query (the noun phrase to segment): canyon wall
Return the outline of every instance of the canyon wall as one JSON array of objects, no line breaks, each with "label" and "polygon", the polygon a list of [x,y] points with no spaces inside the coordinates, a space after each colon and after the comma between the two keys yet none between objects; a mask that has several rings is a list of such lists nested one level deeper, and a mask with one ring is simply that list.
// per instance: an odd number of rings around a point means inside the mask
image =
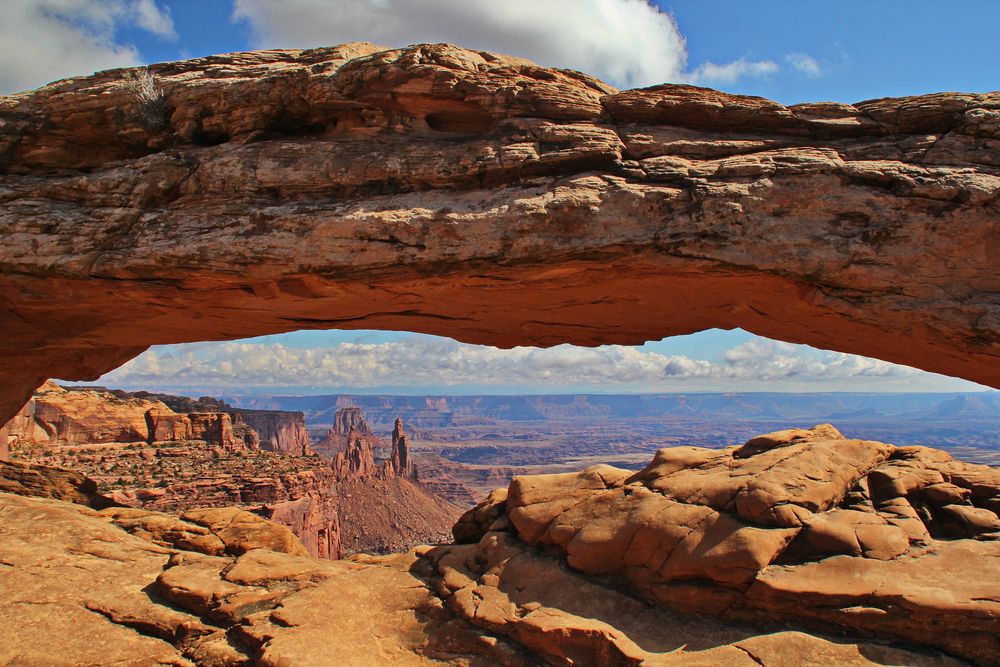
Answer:
[{"label": "canyon wall", "polygon": [[231,451],[253,448],[258,440],[256,434],[241,425],[235,428],[229,415],[224,412],[201,412],[177,413],[161,401],[153,401],[124,394],[92,389],[64,388],[52,382],[46,382],[11,420],[0,428],[0,435],[8,449],[27,446],[71,446],[119,443],[144,443],[201,440]]},{"label": "canyon wall", "polygon": [[[182,408],[227,410],[230,406],[206,397],[196,400],[166,395],[65,389],[51,382],[44,385],[6,427],[14,442],[13,455],[57,476],[75,470],[91,492],[100,488],[115,502],[134,508],[180,513],[195,508],[239,507],[289,527],[313,557],[341,559],[347,551],[396,551],[424,542],[444,540],[460,510],[418,484],[402,423],[398,421],[386,459],[376,463],[375,446],[381,444],[368,427],[360,410],[343,421],[350,444],[334,461],[314,455],[306,441],[303,413],[253,410],[234,412],[175,412],[166,403]],[[0,471],[15,492],[31,487],[39,475],[14,463]],[[257,433],[244,419],[271,429],[257,441]]]},{"label": "canyon wall", "polygon": [[254,430],[258,434],[260,447],[265,450],[301,456],[307,456],[313,454],[309,437],[306,430],[304,414],[300,412],[272,411],[267,410],[240,410],[233,413],[239,417],[241,421]]},{"label": "canyon wall", "polygon": [[149,67],[163,102],[152,110],[123,86],[123,69],[63,81],[0,100],[0,263],[0,422],[13,416],[45,378],[94,379],[154,344],[243,337],[302,329],[351,328],[418,331],[498,346],[634,343],[710,328],[741,328],[773,338],[858,353],[1000,387],[1000,167],[994,145],[1000,137],[999,95],[948,93],[847,104],[819,103],[791,106],[679,84],[621,92],[581,73],[543,68],[520,59],[436,44],[387,50],[365,43],[328,48],[231,54]]}]

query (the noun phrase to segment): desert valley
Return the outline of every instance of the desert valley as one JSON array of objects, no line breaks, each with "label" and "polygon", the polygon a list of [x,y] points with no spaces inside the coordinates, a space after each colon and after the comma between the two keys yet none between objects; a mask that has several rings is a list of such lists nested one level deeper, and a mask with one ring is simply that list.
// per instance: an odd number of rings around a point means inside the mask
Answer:
[{"label": "desert valley", "polygon": [[[846,103],[786,104],[682,83],[620,90],[587,74],[446,43],[395,49],[356,41],[326,48],[247,51],[79,76],[0,98],[0,603],[0,665],[338,666],[343,665],[565,666],[1000,665],[1000,335],[1000,93],[944,93]],[[982,389],[950,392],[824,391],[702,391],[510,394],[352,393],[215,392],[211,397],[105,384],[100,378],[156,345],[237,340],[304,330],[408,330],[496,348],[629,345],[710,329],[736,330],[908,366],[974,382]]]}]

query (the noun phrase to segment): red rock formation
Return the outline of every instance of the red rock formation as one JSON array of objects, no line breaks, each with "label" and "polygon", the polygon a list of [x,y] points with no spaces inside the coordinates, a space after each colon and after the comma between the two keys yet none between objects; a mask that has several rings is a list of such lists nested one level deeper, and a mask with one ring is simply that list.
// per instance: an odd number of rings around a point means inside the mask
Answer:
[{"label": "red rock formation", "polygon": [[0,211],[0,308],[7,314],[0,336],[0,422],[12,417],[45,377],[94,378],[155,344],[242,337],[309,328],[361,328],[420,331],[493,346],[632,343],[714,327],[738,327],[774,338],[877,357],[1000,387],[1000,276],[995,259],[998,233],[995,94],[941,94],[849,104],[824,103],[792,106],[677,84],[620,92],[584,74],[539,67],[520,59],[434,44],[384,51],[367,43],[321,49],[263,51],[151,66],[150,71],[165,100],[156,119],[124,86],[122,69],[59,82],[33,92],[0,99],[0,172],[5,193]]},{"label": "red rock formation", "polygon": [[[378,443],[359,412],[354,422],[365,434],[349,429],[347,449],[333,461],[310,455],[265,451],[255,447],[256,432],[242,421],[245,416],[262,417],[280,443],[305,432],[302,414],[271,411],[236,412],[235,426],[227,412],[192,412],[180,415],[160,402],[96,391],[68,392],[54,385],[41,391],[14,423],[18,434],[25,436],[15,454],[41,463],[73,467],[98,480],[118,503],[151,510],[182,512],[195,507],[240,507],[290,527],[314,557],[341,558],[346,547],[352,551],[404,549],[421,542],[442,540],[458,512],[456,508],[415,483],[416,476],[401,423],[397,424],[390,458],[376,465],[372,443]],[[52,423],[95,424],[110,432],[120,431],[112,420],[117,414],[133,420],[141,411],[144,431],[128,443],[93,444],[78,427],[71,443],[87,447],[34,447],[40,444],[66,444],[66,428],[53,430],[64,440],[49,440],[44,426]],[[54,420],[55,404],[73,407],[73,421]],[[38,423],[32,413],[44,404],[50,421]],[[226,407],[203,399],[178,403],[191,406]],[[29,440],[33,429],[45,435],[45,441]]]},{"label": "red rock formation", "polygon": [[161,403],[135,399],[120,399],[106,392],[90,390],[67,390],[52,382],[46,382],[12,420],[4,426],[15,445],[36,444],[66,445],[120,442],[144,442],[148,440],[149,428],[146,413],[171,414],[171,410]]},{"label": "red rock formation", "polygon": [[344,407],[338,409],[335,414],[333,426],[329,429],[322,439],[313,445],[314,451],[330,459],[334,459],[338,453],[345,452],[348,446],[349,436],[353,432],[357,438],[365,442],[373,449],[384,445],[384,441],[375,435],[368,424],[361,408],[355,407]]},{"label": "red rock formation", "polygon": [[392,438],[391,454],[386,466],[387,475],[416,480],[417,476],[416,470],[410,460],[409,447],[406,435],[403,431],[403,424],[402,419],[396,418]]},{"label": "red rock formation", "polygon": [[150,409],[145,414],[147,425],[147,442],[181,441],[189,439],[192,433],[192,427],[191,420],[188,415],[175,413],[172,409],[165,411],[157,409]]},{"label": "red rock formation", "polygon": [[[457,540],[478,543],[482,549],[522,550],[522,545],[538,545],[563,555],[569,567],[588,574],[620,576],[647,600],[680,610],[747,620],[795,621],[827,631],[859,631],[939,648],[985,665],[1000,662],[1000,585],[996,562],[1000,555],[1000,470],[958,462],[942,451],[845,438],[829,424],[808,430],[792,429],[752,439],[743,446],[717,450],[689,447],[661,449],[645,469],[637,473],[599,465],[578,473],[515,477],[506,493],[499,491],[463,516],[453,531]],[[486,554],[465,559],[490,560]]]},{"label": "red rock formation", "polygon": [[226,412],[176,413],[163,403],[129,396],[122,397],[107,391],[91,389],[66,389],[48,381],[0,432],[15,447],[55,445],[87,445],[113,443],[130,443],[179,442],[189,440],[203,440],[227,450],[245,449],[249,441],[251,448],[257,441],[256,433],[241,424],[238,437]]},{"label": "red rock formation", "polygon": [[362,409],[358,407],[346,407],[337,409],[334,420],[334,424],[331,430],[334,434],[345,436],[349,434],[352,429],[360,435],[371,435],[373,434],[365,419]]},{"label": "red rock formation", "polygon": [[372,449],[365,438],[352,430],[348,433],[346,450],[336,455],[332,463],[333,469],[337,472],[338,480],[345,482],[357,481],[364,478],[374,478],[377,469]]},{"label": "red rock formation", "polygon": [[[752,667],[756,665],[958,667],[964,663],[933,649],[893,645],[851,632],[829,637],[783,625],[776,630],[674,612],[644,602],[601,579],[574,572],[555,554],[528,547],[500,527],[475,544],[424,547],[391,557],[358,556],[346,561],[323,561],[305,557],[283,528],[236,509],[189,513],[182,518],[142,510],[114,508],[98,512],[65,502],[0,493],[0,577],[5,595],[0,596],[0,664],[127,664],[240,666],[249,664],[482,665],[521,667],[540,664]],[[976,600],[969,610],[989,609],[990,600]],[[937,577],[923,583],[928,590],[946,583]],[[48,529],[39,537],[39,523]]]},{"label": "red rock formation", "polygon": [[299,456],[308,456],[314,453],[311,447],[310,439],[306,430],[304,414],[300,412],[294,412],[263,410],[252,410],[235,412],[236,417],[255,431],[259,438],[259,447],[265,450]]},{"label": "red rock formation", "polygon": [[242,414],[236,413],[233,425],[233,432],[235,440],[242,441],[244,449],[252,451],[261,449],[259,435],[255,430],[244,422]]},{"label": "red rock formation", "polygon": [[[216,443],[226,450],[237,449],[230,416],[225,413],[191,413],[188,415],[191,425],[190,439],[199,440]],[[240,443],[240,449],[242,449],[242,443]]]}]

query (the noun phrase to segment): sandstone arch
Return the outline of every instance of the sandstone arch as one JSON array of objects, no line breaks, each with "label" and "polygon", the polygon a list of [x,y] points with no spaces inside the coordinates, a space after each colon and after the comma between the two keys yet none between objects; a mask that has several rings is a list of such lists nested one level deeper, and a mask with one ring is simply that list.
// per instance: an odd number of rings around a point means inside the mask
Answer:
[{"label": "sandstone arch", "polygon": [[48,377],[91,379],[158,343],[234,338],[307,328],[408,329],[495,345],[632,343],[714,327],[741,327],[769,337],[877,357],[1000,387],[1000,95],[944,94],[846,104],[783,105],[676,84],[623,93],[580,73],[541,68],[523,60],[436,44],[389,51],[366,43],[321,49],[234,54],[150,67],[162,97],[147,100],[124,85],[121,69],[66,81],[0,100],[0,424]]}]

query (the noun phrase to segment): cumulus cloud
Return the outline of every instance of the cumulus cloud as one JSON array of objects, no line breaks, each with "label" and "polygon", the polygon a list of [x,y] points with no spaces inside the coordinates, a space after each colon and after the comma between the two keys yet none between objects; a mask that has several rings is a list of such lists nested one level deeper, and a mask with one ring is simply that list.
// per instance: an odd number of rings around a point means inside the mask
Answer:
[{"label": "cumulus cloud", "polygon": [[796,70],[804,74],[810,78],[817,78],[823,75],[822,68],[817,60],[807,54],[801,53],[791,53],[786,56],[786,61]]},{"label": "cumulus cloud", "polygon": [[125,25],[133,25],[164,39],[178,38],[169,11],[161,7],[153,0],[8,0],[3,3],[0,24],[0,94],[30,89],[64,77],[86,74],[101,70],[140,64],[140,56],[134,46],[116,42],[115,30]]},{"label": "cumulus cloud", "polygon": [[772,61],[767,60],[759,61],[752,61],[744,58],[727,64],[718,64],[707,62],[700,65],[693,71],[690,77],[693,82],[708,84],[730,84],[747,77],[757,78],[774,74],[780,70],[779,66]]},{"label": "cumulus cloud", "polygon": [[297,47],[326,45],[351,41],[369,41],[393,47],[425,42],[450,42],[461,46],[517,55],[548,66],[581,70],[621,87],[637,87],[669,82],[731,83],[744,76],[760,76],[776,72],[779,66],[770,61],[751,61],[744,59],[728,64],[705,63],[691,72],[686,69],[687,52],[684,38],[672,16],[645,0],[507,0],[499,3],[493,0],[314,0],[235,0],[233,19],[247,22],[256,36],[257,47]]},{"label": "cumulus cloud", "polygon": [[547,349],[520,347],[506,350],[460,343],[449,339],[416,335],[402,340],[377,343],[348,342],[325,348],[297,348],[275,343],[244,342],[208,343],[151,350],[101,379],[112,385],[153,388],[168,385],[174,387],[349,387],[353,388],[478,386],[483,387],[534,387],[544,391],[575,386],[610,390],[637,389],[650,391],[687,388],[693,381],[714,383],[715,389],[747,385],[762,381],[811,383],[824,390],[823,383],[869,377],[906,378],[920,373],[913,369],[863,357],[754,338],[725,352],[717,362],[678,355],[666,355],[641,348],[620,346],[589,348],[564,345]]}]

